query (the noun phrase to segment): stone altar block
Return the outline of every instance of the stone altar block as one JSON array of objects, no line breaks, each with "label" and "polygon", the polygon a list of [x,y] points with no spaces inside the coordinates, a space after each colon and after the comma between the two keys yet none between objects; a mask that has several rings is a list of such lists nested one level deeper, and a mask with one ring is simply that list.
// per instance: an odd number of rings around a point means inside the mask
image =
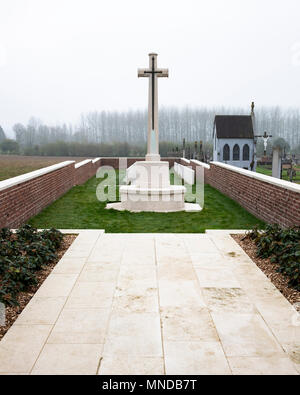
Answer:
[{"label": "stone altar block", "polygon": [[107,204],[106,209],[115,209],[120,211],[127,210],[133,212],[160,212],[162,213],[184,211],[193,212],[201,211],[203,209],[197,204],[185,203],[184,198],[186,190],[185,186],[170,185],[169,172],[169,163],[160,161],[154,162],[145,161],[143,162],[137,162],[128,169],[126,178],[128,185],[120,186],[120,194],[121,202]]},{"label": "stone altar block", "polygon": [[169,163],[161,161],[140,161],[135,163],[131,172],[131,177],[127,178],[127,182],[129,181],[131,185],[134,185],[139,188],[166,188],[170,186],[169,173]]},{"label": "stone altar block", "polygon": [[170,185],[169,170],[169,163],[160,161],[146,161],[142,162],[136,162],[130,172],[132,174],[128,179],[130,185],[120,187],[121,205],[123,209],[135,212],[145,211],[168,212],[180,211],[185,209],[184,196],[186,189],[184,186],[174,186]]}]

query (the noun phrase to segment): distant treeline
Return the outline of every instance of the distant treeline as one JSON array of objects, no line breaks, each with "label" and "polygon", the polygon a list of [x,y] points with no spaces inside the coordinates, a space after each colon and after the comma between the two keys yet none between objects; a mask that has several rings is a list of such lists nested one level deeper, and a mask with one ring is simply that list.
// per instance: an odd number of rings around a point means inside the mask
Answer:
[{"label": "distant treeline", "polygon": [[57,142],[42,144],[24,148],[22,153],[25,155],[54,156],[72,156],[87,157],[120,156],[138,156],[145,155],[146,146],[143,147],[139,146],[131,146],[125,142],[117,142],[109,144],[103,143],[68,142],[64,141],[55,141]]},{"label": "distant treeline", "polygon": [[[96,157],[138,157],[145,156],[146,152],[146,144],[135,145],[124,142],[115,142],[110,144],[104,143],[82,143],[72,142],[59,141],[40,145],[35,145],[31,147],[26,147],[22,150],[17,151],[13,150],[11,152],[24,154],[30,156],[63,156]],[[182,147],[177,144],[168,142],[161,141],[159,145],[160,156],[182,156]],[[186,156],[190,156],[193,157],[195,150],[195,146],[191,143],[186,143]],[[203,145],[203,153],[205,153],[207,157],[211,157],[212,153],[212,145],[207,143]],[[200,153],[200,142],[197,143],[197,153]]]},{"label": "distant treeline", "polygon": [[[15,124],[13,128],[16,139],[21,149],[32,149],[36,146],[47,147],[42,149],[52,150],[51,144],[59,142],[66,142],[68,147],[75,147],[69,149],[79,150],[78,145],[70,143],[83,143],[92,150],[95,144],[100,144],[97,148],[103,152],[113,152],[107,147],[121,143],[125,144],[117,146],[116,150],[128,150],[135,155],[136,146],[145,148],[147,132],[147,111],[113,112],[95,112],[82,115],[79,123],[75,125],[48,126],[35,118],[31,118],[28,125]],[[160,141],[166,141],[180,146],[184,137],[187,142],[201,141],[206,142],[212,142],[213,122],[216,114],[250,114],[250,109],[216,108],[187,108],[183,109],[173,108],[161,108],[159,114],[159,125]],[[283,110],[278,107],[260,108],[256,109],[257,132],[262,135],[265,130],[275,138],[281,137],[288,141],[291,147],[294,148],[300,145],[300,109],[291,109]],[[130,144],[128,149],[125,143]],[[66,149],[66,146],[60,148]]]}]

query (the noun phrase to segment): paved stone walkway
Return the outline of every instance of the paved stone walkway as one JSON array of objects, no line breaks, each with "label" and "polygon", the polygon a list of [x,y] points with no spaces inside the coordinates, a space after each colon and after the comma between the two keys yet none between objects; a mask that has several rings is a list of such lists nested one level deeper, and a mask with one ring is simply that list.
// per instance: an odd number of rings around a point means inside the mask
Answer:
[{"label": "paved stone walkway", "polygon": [[234,241],[226,231],[209,231],[205,234],[105,234],[101,231],[83,231],[78,237],[0,343],[0,373],[5,374],[19,373],[24,374],[300,374],[300,320],[295,310]]}]

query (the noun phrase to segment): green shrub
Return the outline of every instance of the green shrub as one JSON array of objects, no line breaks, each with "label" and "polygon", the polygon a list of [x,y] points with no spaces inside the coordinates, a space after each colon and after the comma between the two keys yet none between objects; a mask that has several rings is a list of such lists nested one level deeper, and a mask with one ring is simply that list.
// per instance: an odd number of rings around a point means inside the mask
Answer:
[{"label": "green shrub", "polygon": [[49,229],[51,230],[45,230],[40,233],[40,235],[42,238],[42,239],[51,241],[52,245],[55,249],[59,248],[62,242],[63,238],[63,234],[59,231],[53,228]]},{"label": "green shrub", "polygon": [[9,239],[12,235],[12,233],[10,229],[6,228],[2,228],[1,230],[0,228],[0,241]]},{"label": "green shrub", "polygon": [[13,305],[17,304],[17,296],[19,292],[24,290],[37,282],[36,271],[55,260],[57,256],[56,251],[61,245],[64,236],[58,230],[54,229],[46,230],[39,232],[34,228],[29,225],[24,225],[13,234],[10,230],[6,228],[0,229],[0,301],[6,305]]},{"label": "green shrub", "polygon": [[28,286],[36,283],[35,268],[30,257],[28,256],[19,256],[12,260],[8,260],[6,265],[5,272],[3,275],[3,278],[14,283],[17,287],[18,291],[24,289]]},{"label": "green shrub", "polygon": [[270,258],[271,262],[279,265],[277,271],[289,277],[289,286],[294,288],[300,291],[300,227],[287,228],[283,228],[278,225],[267,225],[265,231],[261,232],[256,228],[249,232],[248,235],[255,243],[257,247],[257,255],[262,258]]},{"label": "green shrub", "polygon": [[16,234],[18,241],[23,242],[32,242],[36,240],[38,236],[37,229],[27,224],[24,225],[16,231]]},{"label": "green shrub", "polygon": [[0,277],[0,302],[7,306],[8,305],[17,305],[17,295],[19,291],[17,289],[16,284],[14,284],[14,282],[10,280],[4,279]]}]

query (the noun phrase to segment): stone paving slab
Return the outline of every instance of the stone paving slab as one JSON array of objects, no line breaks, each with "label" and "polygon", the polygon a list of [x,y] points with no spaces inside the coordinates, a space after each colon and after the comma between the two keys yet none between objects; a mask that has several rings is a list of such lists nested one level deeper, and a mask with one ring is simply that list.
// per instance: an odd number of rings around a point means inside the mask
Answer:
[{"label": "stone paving slab", "polygon": [[4,337],[0,343],[0,374],[200,374],[300,374],[300,318],[296,311],[230,236],[231,231],[209,231],[205,234],[107,234],[99,230],[65,230],[65,233],[79,233],[75,241]]}]

